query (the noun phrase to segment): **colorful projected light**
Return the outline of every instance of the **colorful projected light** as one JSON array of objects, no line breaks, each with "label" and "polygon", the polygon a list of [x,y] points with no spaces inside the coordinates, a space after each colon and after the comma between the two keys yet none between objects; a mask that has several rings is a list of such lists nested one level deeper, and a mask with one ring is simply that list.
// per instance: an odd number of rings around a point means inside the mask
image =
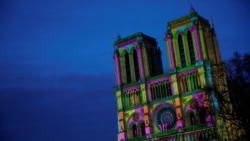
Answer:
[{"label": "colorful projected light", "polygon": [[[172,140],[176,141],[191,140],[213,140],[216,136],[218,129],[215,129],[218,123],[220,127],[224,127],[223,123],[217,115],[216,111],[219,105],[213,90],[207,92],[206,88],[216,86],[220,83],[219,91],[225,89],[225,79],[226,74],[220,54],[215,32],[213,28],[206,19],[200,16],[192,6],[188,15],[169,22],[165,36],[166,47],[168,58],[169,71],[163,72],[161,56],[162,53],[155,38],[149,36],[143,33],[139,32],[127,37],[123,38],[119,35],[117,39],[114,43],[114,54],[113,58],[115,63],[116,83],[114,90],[116,95],[118,111],[118,141],[133,141],[156,140]],[[220,129],[221,136],[228,138],[224,128]]]}]

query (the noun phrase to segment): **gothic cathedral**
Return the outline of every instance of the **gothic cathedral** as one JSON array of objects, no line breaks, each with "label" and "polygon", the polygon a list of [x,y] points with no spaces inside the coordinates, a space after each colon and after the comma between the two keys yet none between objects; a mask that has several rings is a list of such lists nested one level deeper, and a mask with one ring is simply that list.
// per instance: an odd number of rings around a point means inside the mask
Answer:
[{"label": "gothic cathedral", "polygon": [[[114,44],[114,53],[113,58],[115,63],[116,81],[116,85],[114,89],[116,97],[118,110],[118,141],[142,141],[146,140],[159,141],[189,141],[213,140],[219,131],[226,140],[227,136],[225,131],[223,121],[216,115],[219,105],[213,90],[207,90],[211,87],[221,85],[221,83],[225,83],[226,77],[225,67],[223,67],[220,53],[214,29],[205,18],[201,17],[192,6],[189,14],[173,21],[168,22],[168,28],[165,34],[165,40],[168,59],[169,72],[163,72],[160,47],[159,49],[156,39],[140,32],[124,38],[118,37]],[[221,90],[226,88],[219,87]]]}]

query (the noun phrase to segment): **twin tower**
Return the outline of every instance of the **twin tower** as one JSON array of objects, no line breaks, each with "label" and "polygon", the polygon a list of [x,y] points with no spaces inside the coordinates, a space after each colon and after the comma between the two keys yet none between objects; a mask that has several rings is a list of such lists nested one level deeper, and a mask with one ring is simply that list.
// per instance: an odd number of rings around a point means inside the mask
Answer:
[{"label": "twin tower", "polygon": [[[214,29],[205,18],[201,17],[191,6],[190,12],[188,15],[168,23],[168,28],[165,34],[166,47],[168,58],[169,72],[163,72],[160,47],[158,47],[156,39],[144,34],[140,32],[124,38],[118,37],[114,44],[114,53],[113,58],[115,63],[116,83],[114,90],[117,102],[118,112],[118,141],[142,141],[146,140],[161,141],[208,140],[214,139],[218,131],[224,129],[216,129],[222,121],[216,115],[219,105],[213,91],[206,88],[222,85],[226,81],[225,67],[223,67],[220,53]],[[221,86],[220,89],[225,89]]]}]

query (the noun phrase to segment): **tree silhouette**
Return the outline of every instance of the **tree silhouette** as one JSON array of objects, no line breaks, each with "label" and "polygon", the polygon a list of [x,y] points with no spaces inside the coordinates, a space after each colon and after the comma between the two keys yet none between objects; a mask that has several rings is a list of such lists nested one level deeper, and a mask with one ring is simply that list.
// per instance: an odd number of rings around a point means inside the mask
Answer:
[{"label": "tree silhouette", "polygon": [[[208,92],[214,91],[216,97],[219,103],[219,107],[216,111],[221,118],[227,123],[226,126],[228,132],[229,140],[250,140],[250,108],[248,108],[250,104],[250,53],[246,53],[242,55],[237,52],[235,52],[232,57],[232,58],[225,62],[226,72],[226,83],[222,83],[218,85],[218,84],[211,87],[206,87]],[[223,87],[227,89],[221,89],[220,85],[224,85]],[[217,138],[221,139],[224,137],[219,137]]]},{"label": "tree silhouette", "polygon": [[230,100],[231,100],[233,116],[233,117],[240,122],[235,123],[239,129],[243,128],[245,132],[244,136],[239,137],[239,139],[241,139],[246,138],[244,139],[250,140],[249,135],[250,137],[250,108],[248,108],[250,103],[250,54],[248,53],[244,53],[246,54],[242,55],[237,52],[235,52],[230,60],[226,62],[227,74],[227,83],[229,94]]}]

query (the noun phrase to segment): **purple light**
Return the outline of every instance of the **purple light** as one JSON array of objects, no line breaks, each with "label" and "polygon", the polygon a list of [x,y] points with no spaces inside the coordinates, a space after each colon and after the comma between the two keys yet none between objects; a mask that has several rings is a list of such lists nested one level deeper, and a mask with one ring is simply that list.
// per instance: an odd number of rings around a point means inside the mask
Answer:
[{"label": "purple light", "polygon": [[125,141],[125,133],[124,132],[120,132],[120,140],[123,141],[124,140]]},{"label": "purple light", "polygon": [[167,38],[168,43],[167,41],[169,48],[169,54],[171,66],[171,69],[175,69],[174,56],[173,57],[174,53],[173,55],[173,50],[171,37],[168,33]]},{"label": "purple light", "polygon": [[151,101],[152,101],[151,92],[150,88],[150,84],[147,84],[147,88],[148,100]]},{"label": "purple light", "polygon": [[139,89],[139,85],[134,85],[136,86],[133,86],[126,88],[123,89],[122,92],[123,93],[137,89]]},{"label": "purple light", "polygon": [[210,114],[207,114],[206,117],[206,121],[208,126],[212,126],[212,119]]},{"label": "purple light", "polygon": [[140,78],[144,78],[144,73],[143,69],[144,71],[142,60],[141,47],[138,45],[136,48],[137,53],[139,62],[138,61],[139,65],[140,77]]},{"label": "purple light", "polygon": [[137,39],[135,38],[130,40],[129,40],[119,44],[118,47],[119,48],[126,46],[135,42],[137,42]]},{"label": "purple light", "polygon": [[198,61],[201,61],[202,57],[201,59],[201,53],[200,48],[198,35],[197,31],[197,27],[195,26],[193,27],[194,31],[195,41],[197,53],[198,59]]},{"label": "purple light", "polygon": [[177,120],[178,133],[179,132],[181,132],[183,127],[183,123],[181,119]]},{"label": "purple light", "polygon": [[120,67],[118,55],[116,51],[114,57],[115,59],[115,67],[116,75],[117,85],[121,85],[120,74],[120,69],[119,65]]},{"label": "purple light", "polygon": [[[150,135],[151,134],[150,131],[150,127],[145,127],[146,129],[146,135]],[[148,136],[148,138],[149,138],[149,137]]]}]

